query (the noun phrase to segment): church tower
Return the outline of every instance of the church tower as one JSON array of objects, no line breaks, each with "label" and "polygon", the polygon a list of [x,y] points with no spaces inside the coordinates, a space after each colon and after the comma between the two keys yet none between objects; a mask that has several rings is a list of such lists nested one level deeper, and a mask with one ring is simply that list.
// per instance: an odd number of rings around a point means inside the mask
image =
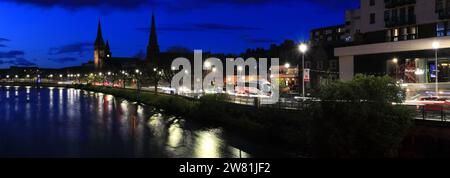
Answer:
[{"label": "church tower", "polygon": [[113,57],[112,56],[112,55],[109,43],[109,40],[106,41],[105,53],[106,55],[105,56],[107,60]]},{"label": "church tower", "polygon": [[160,51],[157,39],[157,34],[156,30],[155,17],[153,13],[152,15],[152,19],[150,35],[149,42],[147,48],[147,56],[146,58],[147,62],[154,62],[160,52]]},{"label": "church tower", "polygon": [[102,69],[104,65],[106,57],[106,52],[105,48],[106,48],[104,40],[102,34],[101,23],[99,19],[98,26],[98,30],[96,39],[94,45],[94,60],[95,68],[98,69]]}]

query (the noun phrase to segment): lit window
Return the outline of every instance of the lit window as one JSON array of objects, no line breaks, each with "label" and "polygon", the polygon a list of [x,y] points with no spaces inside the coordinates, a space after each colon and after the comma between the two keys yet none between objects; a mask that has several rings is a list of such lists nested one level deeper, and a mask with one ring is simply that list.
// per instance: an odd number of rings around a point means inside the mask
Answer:
[{"label": "lit window", "polygon": [[399,40],[398,35],[399,37],[399,29],[394,29],[393,32],[393,41],[398,41]]},{"label": "lit window", "polygon": [[439,37],[445,36],[445,24],[443,23],[437,23],[436,30],[438,38]]}]

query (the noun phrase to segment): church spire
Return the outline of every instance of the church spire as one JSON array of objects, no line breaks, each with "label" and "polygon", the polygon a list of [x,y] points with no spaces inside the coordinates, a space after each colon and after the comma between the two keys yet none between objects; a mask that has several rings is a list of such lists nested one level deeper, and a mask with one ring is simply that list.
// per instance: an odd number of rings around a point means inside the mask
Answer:
[{"label": "church spire", "polygon": [[100,19],[98,23],[98,28],[97,35],[95,43],[95,48],[101,48],[105,46],[105,43],[103,39],[101,25]]},{"label": "church spire", "polygon": [[149,61],[153,61],[160,52],[160,51],[157,39],[156,25],[154,13],[152,13],[152,21],[151,25],[150,36],[148,45],[147,50],[147,60]]},{"label": "church spire", "polygon": [[98,30],[97,35],[94,46],[94,60],[95,68],[98,69],[102,69],[104,66],[106,55],[107,55],[105,51],[105,43],[102,34],[101,23],[99,19],[98,26]]},{"label": "church spire", "polygon": [[112,55],[109,43],[109,39],[108,41],[107,39],[105,48],[106,58],[108,59],[112,57],[111,55]]}]

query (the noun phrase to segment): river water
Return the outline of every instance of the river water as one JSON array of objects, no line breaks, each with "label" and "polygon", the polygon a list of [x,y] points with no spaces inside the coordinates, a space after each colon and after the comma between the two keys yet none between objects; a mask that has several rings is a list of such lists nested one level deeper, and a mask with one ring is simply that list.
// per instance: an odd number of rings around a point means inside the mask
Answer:
[{"label": "river water", "polygon": [[220,128],[206,128],[200,124],[180,118],[165,114],[157,109],[135,103],[109,95],[68,88],[0,86],[0,157],[100,157],[189,158],[213,158],[286,157],[284,153],[273,148],[256,144],[237,135],[227,132]]}]

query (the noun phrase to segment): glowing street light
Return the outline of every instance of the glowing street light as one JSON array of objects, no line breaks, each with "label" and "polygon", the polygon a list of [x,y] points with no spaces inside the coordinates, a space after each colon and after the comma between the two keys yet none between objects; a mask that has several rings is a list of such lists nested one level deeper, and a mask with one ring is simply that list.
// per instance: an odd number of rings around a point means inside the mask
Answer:
[{"label": "glowing street light", "polygon": [[398,58],[393,58],[392,62],[395,64],[399,63],[398,62]]},{"label": "glowing street light", "polygon": [[287,63],[283,66],[287,69],[290,68],[290,64],[288,63]]},{"label": "glowing street light", "polygon": [[432,43],[432,48],[436,50],[440,48],[440,43],[436,41]]},{"label": "glowing street light", "polygon": [[300,52],[304,54],[304,52],[305,54],[308,49],[308,46],[305,44],[303,43],[299,45],[299,48]]},{"label": "glowing street light", "polygon": [[303,67],[302,74],[302,96],[305,97],[305,83],[304,78],[305,72],[304,74],[305,64],[305,54],[308,49],[308,46],[305,44],[303,43],[299,45],[299,50],[302,54],[302,69]]},{"label": "glowing street light", "polygon": [[398,58],[393,58],[392,62],[395,64],[395,80],[399,79],[398,78],[398,64],[397,66],[398,62]]},{"label": "glowing street light", "polygon": [[137,69],[136,68],[135,73],[139,74],[137,73],[140,73],[140,71],[141,70]]}]

